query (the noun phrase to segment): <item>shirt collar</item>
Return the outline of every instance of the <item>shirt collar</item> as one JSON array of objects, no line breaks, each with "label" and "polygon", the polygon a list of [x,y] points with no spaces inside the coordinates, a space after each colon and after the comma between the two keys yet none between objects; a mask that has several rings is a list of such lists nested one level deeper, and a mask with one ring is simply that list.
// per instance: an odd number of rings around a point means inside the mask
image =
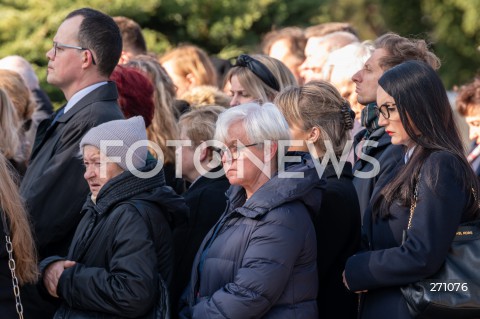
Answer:
[{"label": "shirt collar", "polygon": [[96,83],[85,88],[79,91],[73,95],[67,103],[67,104],[64,109],[64,113],[68,112],[75,104],[87,95],[99,87],[108,83],[107,81],[103,81],[103,82]]},{"label": "shirt collar", "polygon": [[411,147],[411,148],[407,150],[406,154],[404,156],[405,165],[408,162],[412,155],[415,148],[415,146]]}]

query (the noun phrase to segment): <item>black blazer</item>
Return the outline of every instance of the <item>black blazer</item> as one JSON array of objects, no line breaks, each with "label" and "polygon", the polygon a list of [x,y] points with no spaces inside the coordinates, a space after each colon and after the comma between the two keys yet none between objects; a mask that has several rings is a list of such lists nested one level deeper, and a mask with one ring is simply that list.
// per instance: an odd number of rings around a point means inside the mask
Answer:
[{"label": "black blazer", "polygon": [[[372,133],[367,140],[378,143],[376,147],[371,146],[367,147],[364,152],[363,158],[357,159],[353,166],[354,176],[353,183],[357,191],[362,219],[373,195],[376,183],[383,183],[383,180],[387,178],[392,169],[404,160],[404,151],[402,146],[391,144],[391,138],[385,131],[383,126]],[[368,178],[363,178],[358,174],[372,172],[375,168],[372,162],[376,160],[379,165],[379,171],[375,176]],[[366,130],[363,130],[354,137],[354,145],[355,149],[362,140]]]},{"label": "black blazer", "polygon": [[317,260],[319,287],[317,301],[320,318],[332,318],[355,319],[358,311],[357,295],[347,290],[342,282],[342,275],[347,258],[359,250],[361,225],[360,211],[358,199],[353,183],[352,167],[351,163],[346,162],[338,178],[332,163],[326,166],[323,176],[326,180],[326,190],[323,196],[320,209],[313,219],[317,237]]}]

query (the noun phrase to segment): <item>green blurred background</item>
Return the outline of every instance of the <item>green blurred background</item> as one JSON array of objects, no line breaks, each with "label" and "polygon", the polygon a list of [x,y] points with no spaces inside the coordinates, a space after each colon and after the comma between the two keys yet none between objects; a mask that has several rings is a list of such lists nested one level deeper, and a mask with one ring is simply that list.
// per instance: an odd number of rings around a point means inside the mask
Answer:
[{"label": "green blurred background", "polygon": [[122,15],[132,18],[143,27],[149,51],[160,54],[179,43],[188,42],[198,45],[210,53],[225,58],[231,58],[243,52],[255,52],[264,34],[272,29],[287,26],[305,27],[319,23],[333,21],[344,21],[352,23],[358,30],[362,40],[374,39],[389,30],[407,37],[423,38],[432,43],[433,51],[443,60],[440,72],[447,89],[466,83],[474,77],[480,65],[480,53],[478,49],[480,42],[480,0],[268,0],[63,0],[0,0],[0,57],[15,54],[23,56],[33,64],[44,88],[57,107],[63,100],[63,93],[45,82],[47,60],[45,54],[50,48],[57,28],[69,11],[86,6],[98,9],[112,16]]}]

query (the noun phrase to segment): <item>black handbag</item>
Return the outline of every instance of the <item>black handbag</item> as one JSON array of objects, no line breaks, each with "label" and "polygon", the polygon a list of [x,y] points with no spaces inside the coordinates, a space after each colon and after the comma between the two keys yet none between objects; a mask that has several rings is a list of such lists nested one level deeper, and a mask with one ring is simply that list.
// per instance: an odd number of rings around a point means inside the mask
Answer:
[{"label": "black handbag", "polygon": [[[411,314],[414,318],[457,319],[469,319],[480,318],[480,220],[460,224],[445,261],[441,268],[433,276],[400,288]],[[410,216],[407,230],[411,225],[411,221],[416,204],[418,189],[418,183],[414,193],[414,199],[410,211]],[[406,237],[406,232],[404,232],[404,240]]]}]

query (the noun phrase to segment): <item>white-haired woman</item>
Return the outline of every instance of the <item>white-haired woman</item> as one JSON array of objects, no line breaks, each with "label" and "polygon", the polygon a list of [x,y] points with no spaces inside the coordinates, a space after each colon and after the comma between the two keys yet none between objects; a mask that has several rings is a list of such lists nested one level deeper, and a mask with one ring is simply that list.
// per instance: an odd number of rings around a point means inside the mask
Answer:
[{"label": "white-haired woman", "polygon": [[184,318],[318,318],[318,312],[316,302],[317,284],[315,232],[309,212],[321,201],[324,182],[320,180],[312,163],[291,163],[286,171],[300,173],[304,177],[293,180],[278,173],[277,158],[283,153],[278,141],[290,139],[288,125],[278,109],[271,103],[261,105],[248,103],[228,110],[220,114],[217,124],[215,138],[226,145],[222,153],[222,160],[227,177],[232,185],[227,192],[228,200],[227,209],[214,227],[208,233],[200,247],[193,265],[190,286],[184,295],[185,306],[180,315]]}]

